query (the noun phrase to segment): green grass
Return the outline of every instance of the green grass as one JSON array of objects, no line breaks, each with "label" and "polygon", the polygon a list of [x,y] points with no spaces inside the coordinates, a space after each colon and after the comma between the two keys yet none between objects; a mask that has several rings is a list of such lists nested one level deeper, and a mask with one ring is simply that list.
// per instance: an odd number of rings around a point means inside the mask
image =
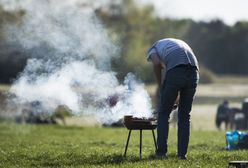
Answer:
[{"label": "green grass", "polygon": [[2,123],[0,126],[0,167],[226,167],[231,160],[243,160],[247,159],[248,155],[247,151],[224,151],[225,141],[224,132],[210,131],[201,132],[199,131],[192,131],[191,140],[189,148],[188,161],[177,160],[176,155],[176,129],[170,129],[169,146],[169,152],[168,159],[164,160],[156,160],[154,157],[154,146],[151,131],[145,131],[143,135],[143,159],[139,161],[139,135],[138,131],[133,131],[130,141],[128,152],[126,158],[122,157],[128,132],[125,128],[110,128],[76,127],[68,127],[45,125],[28,125],[6,124]]},{"label": "green grass", "polygon": [[215,83],[219,83],[221,84],[225,83],[240,84],[247,84],[248,82],[248,76],[246,75],[241,76],[243,75],[217,75],[217,80],[215,80]]},{"label": "green grass", "polygon": [[5,92],[9,91],[10,87],[10,85],[6,84],[0,84],[0,92]]}]

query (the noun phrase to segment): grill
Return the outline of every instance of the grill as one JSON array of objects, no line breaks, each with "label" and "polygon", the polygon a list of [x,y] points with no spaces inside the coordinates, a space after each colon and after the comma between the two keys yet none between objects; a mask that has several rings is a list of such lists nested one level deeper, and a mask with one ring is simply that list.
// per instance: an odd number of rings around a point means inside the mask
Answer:
[{"label": "grill", "polygon": [[127,129],[132,130],[130,129],[135,130],[146,129],[150,130],[150,129],[152,130],[156,128],[157,127],[157,123],[155,118],[139,118],[131,116],[124,116],[124,125],[125,125]]},{"label": "grill", "polygon": [[155,137],[154,128],[155,130],[157,126],[157,122],[155,118],[139,118],[131,116],[124,116],[124,124],[129,131],[127,140],[125,149],[124,156],[126,156],[127,151],[130,138],[132,130],[139,130],[140,132],[140,139],[139,156],[141,160],[142,158],[142,131],[145,130],[151,130],[152,132],[155,148],[156,150],[157,148],[157,146]]}]

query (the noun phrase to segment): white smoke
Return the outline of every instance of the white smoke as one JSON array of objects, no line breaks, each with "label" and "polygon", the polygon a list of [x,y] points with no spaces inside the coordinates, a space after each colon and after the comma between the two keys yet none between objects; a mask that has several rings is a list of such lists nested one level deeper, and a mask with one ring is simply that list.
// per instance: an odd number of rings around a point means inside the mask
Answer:
[{"label": "white smoke", "polygon": [[105,123],[110,123],[118,120],[125,115],[130,114],[139,117],[151,117],[151,102],[149,96],[145,90],[143,84],[136,79],[132,74],[127,75],[123,85],[120,85],[115,75],[111,70],[111,59],[117,55],[118,48],[110,39],[104,27],[94,13],[94,10],[88,6],[82,5],[81,1],[40,0],[6,1],[1,0],[1,4],[5,6],[5,10],[24,10],[25,14],[23,22],[17,25],[7,25],[5,29],[9,42],[21,44],[23,51],[30,56],[25,69],[11,87],[10,92],[17,96],[15,100],[19,103],[34,102],[40,102],[46,111],[52,112],[60,105],[66,105],[74,114],[79,115],[89,114],[94,115],[100,120]]}]

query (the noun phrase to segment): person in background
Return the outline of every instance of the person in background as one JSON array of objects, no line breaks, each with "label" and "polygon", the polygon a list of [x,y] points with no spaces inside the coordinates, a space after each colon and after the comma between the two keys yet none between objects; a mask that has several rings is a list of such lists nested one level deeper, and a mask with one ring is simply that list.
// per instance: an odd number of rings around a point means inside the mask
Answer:
[{"label": "person in background", "polygon": [[229,106],[229,102],[226,100],[224,100],[223,103],[218,106],[216,117],[216,126],[220,131],[220,127],[223,121],[225,124],[225,128],[227,131],[229,120],[229,116],[230,114],[228,113],[231,113],[231,110]]},{"label": "person in background", "polygon": [[[178,116],[178,148],[177,155],[179,159],[187,159],[186,155],[187,153],[188,146],[190,134],[190,112],[192,107],[193,99],[195,94],[199,79],[198,68],[198,62],[195,55],[189,45],[183,41],[178,39],[170,38],[166,38],[155,42],[152,46],[148,51],[147,60],[152,62],[155,76],[156,76],[160,98],[158,112],[157,143],[158,147],[156,152],[156,156],[161,159],[166,158],[167,152],[167,148],[169,125],[169,117],[179,93]],[[165,75],[162,75],[163,68],[165,72]]]}]

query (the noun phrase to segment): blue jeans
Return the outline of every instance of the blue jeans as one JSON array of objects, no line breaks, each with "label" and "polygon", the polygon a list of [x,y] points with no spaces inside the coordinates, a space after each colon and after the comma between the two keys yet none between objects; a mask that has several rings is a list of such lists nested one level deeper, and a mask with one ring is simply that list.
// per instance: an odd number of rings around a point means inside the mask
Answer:
[{"label": "blue jeans", "polygon": [[199,76],[198,71],[195,67],[187,66],[180,66],[172,69],[167,72],[166,76],[161,89],[160,102],[158,114],[157,141],[158,148],[156,153],[159,155],[165,155],[167,152],[167,145],[169,126],[169,117],[178,94],[180,91],[180,97],[178,109],[178,156],[184,156],[187,154],[187,150],[189,141],[190,131],[190,113],[192,106],[192,104],[196,90],[197,85],[199,80]]}]

